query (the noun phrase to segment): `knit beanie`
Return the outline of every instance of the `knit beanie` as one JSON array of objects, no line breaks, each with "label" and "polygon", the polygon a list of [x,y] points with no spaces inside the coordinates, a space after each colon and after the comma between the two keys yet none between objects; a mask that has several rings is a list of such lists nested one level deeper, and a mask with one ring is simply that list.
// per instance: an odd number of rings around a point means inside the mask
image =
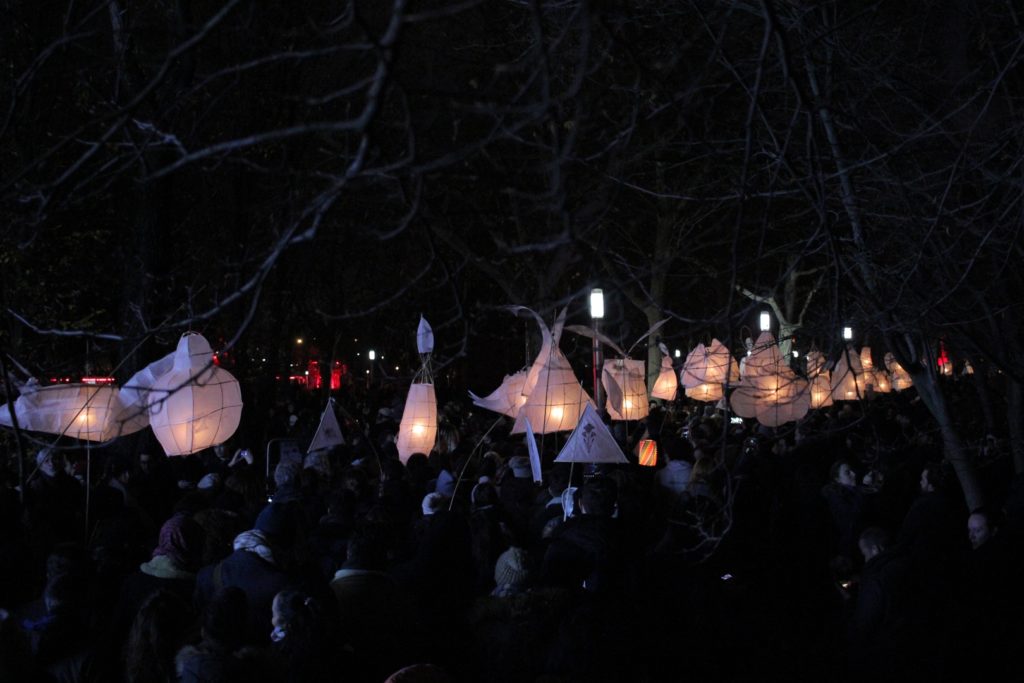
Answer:
[{"label": "knit beanie", "polygon": [[522,548],[510,547],[500,555],[496,563],[494,576],[495,582],[498,586],[507,585],[522,585],[529,581],[530,575],[527,565],[527,554]]}]

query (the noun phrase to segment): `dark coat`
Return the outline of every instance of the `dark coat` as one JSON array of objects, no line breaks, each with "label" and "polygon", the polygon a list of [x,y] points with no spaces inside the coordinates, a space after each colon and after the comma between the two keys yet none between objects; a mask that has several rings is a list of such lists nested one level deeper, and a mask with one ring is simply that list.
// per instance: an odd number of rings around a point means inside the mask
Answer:
[{"label": "dark coat", "polygon": [[545,585],[563,587],[572,590],[583,588],[592,593],[609,594],[620,591],[627,586],[626,560],[623,540],[617,519],[584,515],[569,519],[556,531],[544,556],[541,574],[542,581]]},{"label": "dark coat", "polygon": [[272,603],[274,596],[290,583],[288,574],[251,551],[237,550],[220,563],[204,567],[198,574],[196,585],[195,600],[198,609],[202,609],[219,590],[228,587],[238,587],[246,594],[249,626],[246,642],[256,645],[263,645],[269,642],[269,636],[271,631]]},{"label": "dark coat", "polygon": [[857,663],[877,665],[883,662],[890,662],[901,652],[905,651],[912,615],[908,600],[910,573],[908,561],[887,549],[866,562],[862,574],[858,593],[848,626],[851,655]]}]

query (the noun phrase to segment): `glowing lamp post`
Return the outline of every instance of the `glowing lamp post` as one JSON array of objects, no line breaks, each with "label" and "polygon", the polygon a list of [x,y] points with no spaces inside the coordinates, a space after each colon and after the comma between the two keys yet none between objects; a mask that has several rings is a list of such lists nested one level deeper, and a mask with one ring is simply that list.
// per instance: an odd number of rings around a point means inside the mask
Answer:
[{"label": "glowing lamp post", "polygon": [[766,311],[760,312],[759,321],[759,329],[763,332],[771,330],[771,319],[770,314]]},{"label": "glowing lamp post", "polygon": [[842,335],[843,339],[848,341],[853,339],[853,331],[852,327],[848,326],[844,326],[842,331]]},{"label": "glowing lamp post", "polygon": [[367,388],[369,388],[372,383],[373,379],[373,375],[374,363],[376,359],[376,353],[374,349],[370,349],[368,353],[369,366],[368,375],[368,381]]},{"label": "glowing lamp post", "polygon": [[[595,334],[592,343],[593,354],[592,365],[593,370],[592,375],[595,405],[599,406],[603,405],[603,399],[601,393],[601,386],[599,380],[598,368],[601,367],[600,344],[599,340]],[[602,288],[593,288],[590,294],[590,312],[595,332],[599,331],[600,320],[604,317],[604,300]]]}]

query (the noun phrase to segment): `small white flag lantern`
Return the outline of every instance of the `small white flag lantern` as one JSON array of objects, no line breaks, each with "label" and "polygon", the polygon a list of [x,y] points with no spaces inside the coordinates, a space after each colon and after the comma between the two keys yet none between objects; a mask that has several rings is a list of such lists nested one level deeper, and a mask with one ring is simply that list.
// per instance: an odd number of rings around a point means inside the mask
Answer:
[{"label": "small white flag lantern", "polygon": [[561,463],[569,462],[596,463],[618,463],[625,464],[629,462],[608,429],[597,414],[592,403],[588,403],[575,428],[554,462]]},{"label": "small white flag lantern", "polygon": [[343,445],[345,441],[334,411],[334,399],[330,397],[322,415],[321,420],[307,451],[309,453],[319,450],[324,450]]},{"label": "small white flag lantern", "polygon": [[173,368],[155,381],[149,393],[150,409],[150,424],[159,442],[168,456],[191,454],[227,441],[239,427],[242,408],[242,401],[239,383],[230,373],[214,364],[212,350],[206,339],[198,333],[189,333],[182,336],[174,353]]},{"label": "small white flag lantern", "polygon": [[640,360],[624,359],[611,359],[604,362],[602,377],[602,384],[607,395],[606,408],[612,420],[619,421],[630,421],[643,419],[648,415],[649,409],[644,371],[644,362]]}]

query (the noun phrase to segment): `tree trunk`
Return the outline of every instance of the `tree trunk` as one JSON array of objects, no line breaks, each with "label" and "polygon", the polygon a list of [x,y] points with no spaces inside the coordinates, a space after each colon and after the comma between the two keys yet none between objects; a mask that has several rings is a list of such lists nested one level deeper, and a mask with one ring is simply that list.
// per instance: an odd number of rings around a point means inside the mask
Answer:
[{"label": "tree trunk", "polygon": [[911,375],[919,394],[938,424],[942,436],[944,457],[952,466],[960,483],[968,509],[974,510],[984,505],[984,493],[980,482],[962,441],[954,425],[936,376],[931,372],[925,370]]},{"label": "tree trunk", "polygon": [[1024,473],[1024,384],[1008,378],[1007,385],[1007,418],[1010,446],[1013,457],[1014,470],[1017,475]]}]

